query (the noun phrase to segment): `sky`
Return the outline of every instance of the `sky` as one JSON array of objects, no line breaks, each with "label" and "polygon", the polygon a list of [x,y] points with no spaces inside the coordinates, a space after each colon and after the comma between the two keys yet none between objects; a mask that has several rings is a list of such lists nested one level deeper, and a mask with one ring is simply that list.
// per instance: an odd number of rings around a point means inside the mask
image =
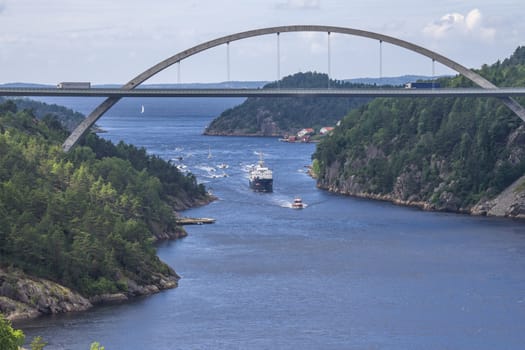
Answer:
[{"label": "sky", "polygon": [[[510,56],[518,46],[525,45],[525,6],[521,0],[303,0],[0,0],[0,83],[19,82],[53,84],[63,81],[88,81],[94,84],[111,83],[124,84],[140,73],[164,59],[201,43],[227,35],[253,29],[285,25],[330,25],[371,31],[403,39],[439,53],[469,68],[479,68]],[[165,70],[145,83],[180,83],[236,81],[272,81],[300,71],[329,72],[333,79],[398,76],[407,74],[428,75],[455,74],[451,70],[422,56],[392,45],[364,38],[339,34],[307,33],[284,33],[279,36],[271,35],[246,39],[205,51]]]}]

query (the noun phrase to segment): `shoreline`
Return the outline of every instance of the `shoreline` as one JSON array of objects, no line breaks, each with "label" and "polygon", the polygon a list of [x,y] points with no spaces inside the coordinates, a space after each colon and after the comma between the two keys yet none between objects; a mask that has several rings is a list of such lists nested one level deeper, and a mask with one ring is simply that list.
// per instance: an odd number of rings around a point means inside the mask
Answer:
[{"label": "shoreline", "polygon": [[394,205],[419,209],[425,211],[433,212],[450,213],[473,216],[480,216],[500,218],[519,220],[525,220],[525,213],[520,210],[516,211],[516,207],[521,208],[522,204],[514,202],[506,208],[498,208],[498,211],[492,210],[497,207],[502,200],[500,197],[512,191],[511,186],[494,199],[478,203],[470,208],[461,208],[454,210],[447,208],[440,209],[436,207],[431,203],[423,201],[406,201],[395,198],[389,195],[374,194],[366,193],[346,193],[329,188],[322,187],[318,183],[316,186],[321,189],[337,195],[390,203]]},{"label": "shoreline", "polygon": [[[55,282],[27,275],[17,269],[0,269],[0,290],[2,294],[0,298],[0,308],[7,311],[4,315],[13,322],[22,322],[48,315],[64,313],[86,311],[99,305],[128,302],[138,297],[143,297],[158,293],[164,290],[176,288],[180,278],[174,271],[172,276],[157,275],[158,283],[149,285],[139,286],[132,281],[128,281],[129,292],[97,295],[87,298],[72,290]],[[467,209],[461,208],[457,210],[440,209],[425,201],[404,201],[385,194],[355,193],[346,193],[339,191],[335,188],[326,188],[317,183],[317,188],[339,195],[377,201],[389,202],[394,205],[416,208],[424,211],[443,212],[474,216],[482,216],[522,220],[525,219],[525,214],[520,211],[512,213],[512,208],[521,205],[525,196],[518,194],[516,190],[525,180],[525,176],[516,181],[497,197]],[[184,238],[187,234],[182,225],[180,225],[181,232],[163,234],[154,236],[156,242]],[[214,195],[196,202],[188,208],[204,206],[218,199]],[[308,173],[313,179],[317,179],[311,171],[311,166],[304,166],[309,169]],[[508,207],[504,210],[500,207],[503,201]],[[196,224],[201,221],[194,218],[191,223]],[[19,298],[10,298],[5,295],[13,297],[19,292]],[[215,219],[207,219],[205,223],[211,223]],[[491,210],[498,206],[497,212]]]},{"label": "shoreline", "polygon": [[[43,278],[28,275],[19,269],[13,268],[0,269],[0,309],[6,318],[13,322],[22,322],[50,315],[86,311],[100,305],[116,303],[125,303],[134,299],[159,293],[165,290],[176,288],[180,278],[172,267],[168,265],[173,274],[155,274],[156,283],[147,285],[139,285],[132,280],[127,280],[128,291],[115,293],[106,293],[89,297],[84,296],[77,292],[56,282]],[[164,241],[173,241],[187,236],[187,232],[182,225],[177,225],[178,229],[173,232],[153,232],[154,245]],[[178,203],[183,207],[176,209],[183,210],[207,205],[218,199],[214,196],[208,195],[207,197],[195,200],[190,205]]]},{"label": "shoreline", "polygon": [[[464,215],[494,217],[521,220],[525,220],[525,190],[521,189],[525,186],[525,175],[518,179],[498,195],[489,200],[482,200],[469,208],[458,208],[456,211],[449,208],[440,209],[431,203],[423,201],[412,201],[399,199],[387,194],[374,194],[362,192],[356,193],[343,192],[333,187],[324,187],[316,181],[316,187],[322,190],[339,195],[358,198],[392,203],[394,205],[415,208],[426,211],[461,214]],[[307,174],[317,181],[317,177],[314,173],[311,165],[309,164]]]},{"label": "shoreline", "polygon": [[28,275],[19,270],[6,270],[0,269],[0,288],[11,297],[0,296],[0,306],[6,319],[15,322],[28,321],[40,317],[65,313],[86,311],[100,305],[126,302],[137,298],[156,294],[164,290],[176,288],[180,278],[177,274],[157,276],[157,283],[148,285],[139,285],[128,279],[128,292],[108,293],[87,297],[65,286],[49,280]]}]

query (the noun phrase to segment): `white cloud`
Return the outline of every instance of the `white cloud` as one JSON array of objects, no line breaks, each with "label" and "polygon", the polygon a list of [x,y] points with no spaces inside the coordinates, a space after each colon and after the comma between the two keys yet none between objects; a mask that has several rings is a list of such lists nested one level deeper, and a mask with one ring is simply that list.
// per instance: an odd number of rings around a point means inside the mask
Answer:
[{"label": "white cloud", "polygon": [[[198,44],[226,35],[252,29],[291,24],[321,24],[356,28],[377,32],[411,41],[445,54],[470,67],[476,67],[505,57],[524,41],[525,25],[521,0],[431,1],[401,0],[394,7],[391,1],[380,0],[366,1],[331,0],[222,0],[156,0],[154,6],[143,0],[95,0],[85,1],[63,0],[0,0],[0,61],[5,68],[0,78],[3,82],[16,81],[53,82],[57,80],[89,80],[95,82],[124,82],[135,73],[152,65],[167,57]],[[230,45],[232,78],[260,80],[275,78],[277,44],[276,35],[238,41]],[[292,73],[299,65],[306,70],[327,71],[327,33],[287,33],[280,36],[281,74]],[[342,77],[377,74],[377,60],[378,44],[374,41],[335,34],[330,36],[332,72],[340,71]],[[182,76],[189,81],[212,81],[216,75],[223,79],[225,75],[215,74],[215,70],[225,71],[226,64],[216,69],[217,64],[226,60],[225,48],[221,47],[195,56],[182,64]],[[410,58],[399,60],[389,59],[389,45],[384,45],[384,74],[405,74]],[[123,58],[126,53],[135,51],[137,56]],[[229,13],[229,16],[217,16],[219,12]],[[348,64],[349,58],[360,63]],[[39,60],[47,64],[36,65]],[[84,69],[77,69],[76,62]]]},{"label": "white cloud", "polygon": [[320,0],[286,0],[288,1],[278,3],[276,7],[280,9],[301,9],[299,10],[308,9],[319,9],[320,7]]},{"label": "white cloud", "polygon": [[9,34],[0,34],[0,44],[16,44],[21,42],[21,40],[17,35]]},{"label": "white cloud", "polygon": [[478,9],[473,9],[465,15],[454,13],[447,14],[440,18],[439,20],[427,25],[423,30],[423,33],[428,36],[438,39],[442,39],[457,35],[480,39],[486,41],[490,41],[494,40],[496,34],[496,30],[485,23],[481,11]]},{"label": "white cloud", "polygon": [[309,49],[310,53],[315,54],[323,54],[327,52],[327,33],[309,32],[301,32],[297,34],[301,40]]}]

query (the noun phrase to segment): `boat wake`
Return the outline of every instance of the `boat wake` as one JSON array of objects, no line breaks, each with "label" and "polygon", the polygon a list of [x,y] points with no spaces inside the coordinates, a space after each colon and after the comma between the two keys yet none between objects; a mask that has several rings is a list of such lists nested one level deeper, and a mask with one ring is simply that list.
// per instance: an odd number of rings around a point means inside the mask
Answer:
[{"label": "boat wake", "polygon": [[[280,207],[285,208],[290,208],[297,209],[296,205],[295,207],[294,205],[295,199],[283,198],[279,199],[278,197],[275,201]],[[302,208],[306,208],[308,206],[307,204],[303,202],[302,204]]]}]

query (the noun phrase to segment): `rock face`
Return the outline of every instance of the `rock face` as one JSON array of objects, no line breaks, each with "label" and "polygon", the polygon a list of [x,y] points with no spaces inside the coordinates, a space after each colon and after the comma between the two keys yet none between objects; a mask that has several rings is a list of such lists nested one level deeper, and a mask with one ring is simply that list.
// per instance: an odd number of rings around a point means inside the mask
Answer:
[{"label": "rock face", "polygon": [[[22,271],[14,269],[0,269],[0,312],[11,320],[27,319],[45,315],[87,310],[96,304],[112,302],[122,302],[134,297],[154,294],[166,289],[176,288],[180,278],[173,270],[168,274],[153,274],[153,284],[147,285],[140,285],[131,279],[126,281],[127,289],[126,293],[105,294],[94,296],[89,299],[74,291],[57,283],[44,279],[26,275]],[[182,226],[172,231],[166,231],[158,224],[152,221],[151,226],[155,241],[170,240],[185,237],[187,233]],[[217,199],[211,195],[199,201],[179,203],[180,208],[185,209],[191,206],[203,205]]]},{"label": "rock face", "polygon": [[[470,187],[465,187],[453,166],[451,159],[445,155],[432,154],[428,162],[423,166],[416,161],[406,164],[388,180],[393,184],[389,187],[380,185],[381,177],[376,174],[385,172],[384,167],[376,171],[371,171],[370,163],[377,161],[390,165],[393,155],[383,151],[380,147],[370,144],[362,149],[355,147],[347,153],[346,159],[341,157],[337,158],[326,166],[323,173],[318,174],[318,187],[340,194],[388,201],[398,204],[419,207],[426,210],[432,210],[514,218],[525,218],[525,176],[517,180],[501,193],[492,187],[485,188],[482,192],[475,194],[477,203],[464,200],[469,195],[474,195]],[[525,123],[511,132],[505,139],[505,147],[499,160],[494,163],[494,173],[498,170],[502,174],[517,172],[512,167],[518,168],[525,162]],[[387,171],[393,169],[386,167]]]},{"label": "rock face", "polygon": [[29,277],[20,271],[8,271],[0,269],[0,310],[7,318],[12,320],[17,319],[29,318],[47,314],[54,314],[75,311],[83,311],[88,309],[93,306],[90,301],[79,294],[63,286],[48,280]]},{"label": "rock face", "polygon": [[147,285],[138,285],[134,280],[127,280],[127,292],[125,293],[103,294],[92,297],[88,300],[93,304],[96,304],[125,301],[133,297],[151,295],[159,292],[162,290],[169,289],[177,287],[180,277],[173,272],[172,276],[159,275],[161,274],[154,275],[155,284]]},{"label": "rock face", "polygon": [[474,215],[479,215],[496,216],[514,218],[525,219],[525,176],[515,181],[515,182],[494,199],[485,201],[480,201],[477,205],[472,208],[471,213]]},{"label": "rock face", "polygon": [[[415,167],[409,167],[396,178],[391,193],[375,193],[370,191],[369,185],[360,177],[355,175],[345,176],[343,170],[344,166],[336,160],[326,171],[325,175],[318,183],[318,187],[336,193],[370,199],[388,201],[400,205],[416,207],[426,210],[431,210],[464,213],[474,215],[481,215],[525,219],[525,175],[516,181],[499,195],[490,199],[483,199],[473,206],[467,207],[462,207],[458,198],[452,189],[455,185],[454,181],[446,183],[446,175],[441,176],[443,181],[436,187],[428,189],[428,185],[422,179],[421,171]],[[430,199],[421,194],[434,192],[435,198]],[[446,170],[442,170],[440,174],[446,174]],[[351,164],[351,166],[359,166],[359,164]],[[441,164],[439,168],[444,168]]]},{"label": "rock face", "polygon": [[464,213],[473,215],[505,217],[519,219],[525,219],[525,176],[520,178],[495,198],[488,200],[482,200],[475,205],[469,208],[464,208],[460,207],[459,201],[453,192],[447,191],[442,191],[438,188],[434,190],[440,193],[437,199],[437,203],[432,203],[421,198],[416,194],[408,194],[413,192],[405,190],[409,187],[416,186],[419,182],[411,176],[401,176],[397,178],[395,187],[391,194],[380,194],[370,193],[363,190],[363,185],[357,180],[355,176],[351,176],[347,179],[341,179],[329,186],[319,183],[318,187],[337,193],[353,196],[391,202],[395,204],[416,207],[426,210],[431,210]]},{"label": "rock face", "polygon": [[237,126],[228,128],[214,127],[208,127],[204,132],[205,135],[214,136],[253,136],[274,137],[278,137],[288,133],[295,133],[299,129],[288,129],[284,130],[279,127],[277,121],[280,117],[279,113],[274,113],[261,107],[254,110],[253,120],[253,124],[247,125],[243,128]]},{"label": "rock face", "polygon": [[119,293],[98,295],[88,299],[70,289],[49,280],[37,278],[26,275],[19,270],[8,270],[0,269],[0,313],[4,314],[8,319],[13,320],[32,318],[42,315],[54,314],[77,311],[84,311],[90,308],[95,304],[125,301],[133,297],[154,294],[163,290],[177,287],[179,276],[173,272],[173,276],[157,275],[153,276],[155,282],[151,285],[139,285],[131,280],[127,280],[127,293]]}]

